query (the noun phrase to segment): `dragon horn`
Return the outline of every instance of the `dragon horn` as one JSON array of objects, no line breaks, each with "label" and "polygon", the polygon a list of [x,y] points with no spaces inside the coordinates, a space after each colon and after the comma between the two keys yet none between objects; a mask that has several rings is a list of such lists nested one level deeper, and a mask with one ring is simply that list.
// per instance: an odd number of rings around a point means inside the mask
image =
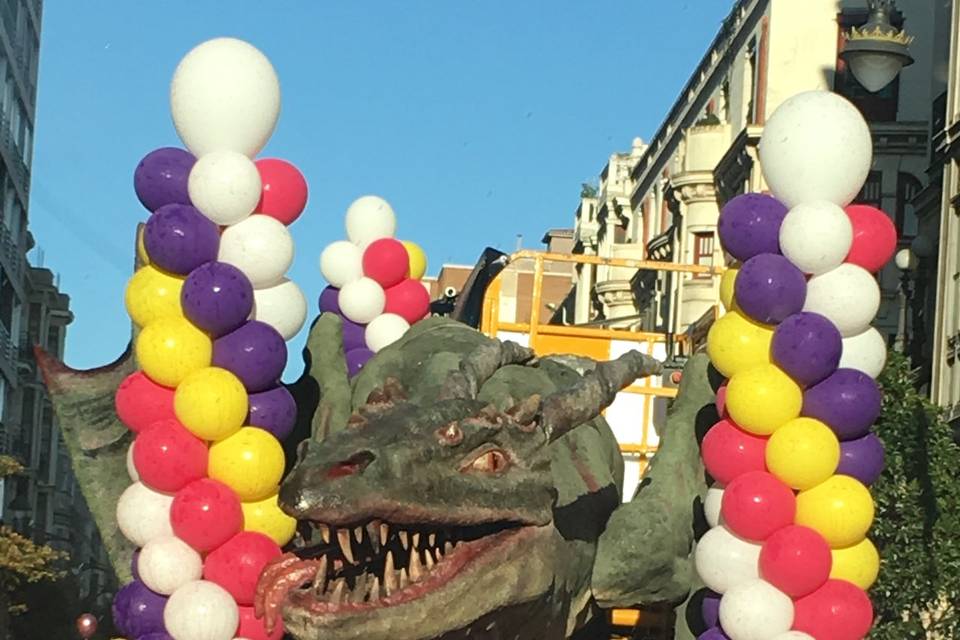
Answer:
[{"label": "dragon horn", "polygon": [[659,373],[662,369],[662,363],[650,356],[634,351],[630,351],[615,360],[598,364],[594,370],[586,373],[580,382],[573,388],[552,394],[544,399],[541,408],[540,422],[549,442],[555,441],[576,427],[589,421],[596,417],[613,402],[618,392],[629,385],[638,378]]},{"label": "dragon horn", "polygon": [[532,351],[513,342],[493,340],[481,345],[472,351],[461,363],[458,371],[451,373],[440,393],[440,399],[468,398],[475,399],[481,387],[500,368],[509,365],[526,363],[534,357]]}]

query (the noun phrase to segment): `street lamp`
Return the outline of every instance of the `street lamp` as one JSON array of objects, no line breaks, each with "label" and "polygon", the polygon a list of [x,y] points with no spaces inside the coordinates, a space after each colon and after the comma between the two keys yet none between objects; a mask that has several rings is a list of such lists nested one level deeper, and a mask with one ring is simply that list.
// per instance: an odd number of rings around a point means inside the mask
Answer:
[{"label": "street lamp", "polygon": [[895,256],[895,264],[901,272],[900,284],[898,293],[899,303],[898,326],[893,349],[904,354],[907,345],[908,315],[908,310],[912,293],[911,286],[912,271],[916,268],[918,263],[916,255],[907,247],[897,252]]},{"label": "street lamp", "polygon": [[893,26],[891,22],[891,15],[895,9],[893,0],[869,0],[868,6],[870,13],[866,24],[862,28],[852,27],[840,57],[848,64],[852,73],[864,88],[873,93],[878,92],[890,83],[904,67],[911,65],[914,61],[909,52],[909,46],[914,39],[905,32]]}]

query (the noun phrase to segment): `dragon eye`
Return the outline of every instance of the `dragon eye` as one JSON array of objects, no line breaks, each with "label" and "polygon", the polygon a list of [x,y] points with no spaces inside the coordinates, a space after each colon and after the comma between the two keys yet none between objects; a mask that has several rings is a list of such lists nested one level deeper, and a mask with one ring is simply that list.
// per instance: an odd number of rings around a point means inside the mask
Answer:
[{"label": "dragon eye", "polygon": [[503,451],[495,449],[484,453],[477,457],[469,466],[470,470],[486,473],[499,473],[505,470],[508,466],[508,460],[506,455]]}]

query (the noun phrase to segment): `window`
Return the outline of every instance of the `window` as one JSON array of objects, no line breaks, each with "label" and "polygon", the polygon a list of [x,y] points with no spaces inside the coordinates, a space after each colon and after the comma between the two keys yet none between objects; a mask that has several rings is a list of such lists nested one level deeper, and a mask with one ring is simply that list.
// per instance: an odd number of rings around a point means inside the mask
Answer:
[{"label": "window", "polygon": [[873,206],[877,208],[882,208],[883,193],[882,190],[882,172],[878,171],[871,171],[868,175],[867,179],[861,191],[855,199],[854,202],[858,204],[863,204]]},{"label": "window", "polygon": [[746,119],[746,124],[752,124],[756,122],[755,113],[757,85],[756,79],[757,67],[757,45],[755,40],[749,44],[747,51],[747,58],[744,71],[744,86],[749,89],[744,94],[750,96],[750,100],[747,108]]},{"label": "window", "polygon": [[897,202],[895,216],[895,222],[899,239],[911,239],[917,235],[917,219],[912,201],[923,188],[921,181],[909,173],[902,172],[898,174],[897,193]]},{"label": "window", "polygon": [[[847,98],[857,106],[869,122],[888,122],[896,120],[899,100],[899,75],[889,84],[878,92],[872,93],[865,89],[855,78],[839,54],[843,50],[849,30],[853,27],[860,27],[866,23],[868,16],[866,10],[852,11],[839,14],[838,19],[839,30],[834,91]],[[893,27],[902,28],[903,24],[902,14],[896,11],[890,16]]]},{"label": "window", "polygon": [[[713,232],[707,231],[705,232],[696,232],[692,235],[694,240],[693,247],[693,261],[695,265],[704,266],[713,266],[714,262],[714,256],[715,238]],[[701,279],[703,278],[710,279],[710,276],[706,274],[694,274],[694,278]]]}]

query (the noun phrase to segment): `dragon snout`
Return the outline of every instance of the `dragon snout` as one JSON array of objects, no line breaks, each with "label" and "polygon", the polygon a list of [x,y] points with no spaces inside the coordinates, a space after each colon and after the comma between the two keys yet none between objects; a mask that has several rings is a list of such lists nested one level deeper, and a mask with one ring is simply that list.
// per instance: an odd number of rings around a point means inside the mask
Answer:
[{"label": "dragon snout", "polygon": [[294,517],[301,518],[317,506],[318,497],[337,493],[337,485],[354,476],[361,475],[377,457],[371,450],[362,450],[338,461],[323,463],[300,464],[281,486],[279,497],[280,506],[285,512]]}]

